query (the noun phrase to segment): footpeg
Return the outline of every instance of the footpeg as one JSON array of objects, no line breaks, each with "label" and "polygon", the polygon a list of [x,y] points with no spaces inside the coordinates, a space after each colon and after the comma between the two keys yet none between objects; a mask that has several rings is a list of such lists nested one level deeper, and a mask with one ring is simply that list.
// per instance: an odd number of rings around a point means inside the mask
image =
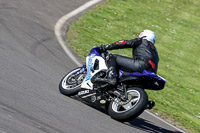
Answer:
[{"label": "footpeg", "polygon": [[153,108],[155,106],[155,102],[153,101],[148,101],[148,103],[146,107],[146,109],[150,109],[149,110]]}]

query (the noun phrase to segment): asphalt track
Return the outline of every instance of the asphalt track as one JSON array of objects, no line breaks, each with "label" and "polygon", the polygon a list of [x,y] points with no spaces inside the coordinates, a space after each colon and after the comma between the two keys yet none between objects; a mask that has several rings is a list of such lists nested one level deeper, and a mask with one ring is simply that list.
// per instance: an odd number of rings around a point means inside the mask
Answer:
[{"label": "asphalt track", "polygon": [[67,97],[60,94],[58,90],[58,84],[62,76],[76,66],[65,53],[59,44],[54,33],[54,26],[59,18],[77,8],[88,1],[86,0],[0,0],[0,133],[134,133],[180,133],[181,131],[163,122],[147,113],[143,113],[140,117],[127,123],[121,123],[111,119],[107,114],[84,104],[80,102]]}]

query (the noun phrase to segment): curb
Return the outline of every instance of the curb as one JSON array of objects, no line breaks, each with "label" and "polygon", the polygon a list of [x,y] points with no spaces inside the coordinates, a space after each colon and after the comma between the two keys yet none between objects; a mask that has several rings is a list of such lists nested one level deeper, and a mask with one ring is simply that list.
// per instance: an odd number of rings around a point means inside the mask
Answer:
[{"label": "curb", "polygon": [[62,33],[64,26],[65,23],[71,18],[75,16],[89,8],[98,3],[102,1],[103,0],[92,0],[88,2],[76,9],[60,18],[57,22],[54,28],[55,34],[57,38],[58,41],[65,52],[72,60],[77,66],[82,66],[82,65],[79,60],[78,62],[76,57],[75,59],[75,56],[69,49],[66,44],[66,42],[64,38],[65,38]]}]

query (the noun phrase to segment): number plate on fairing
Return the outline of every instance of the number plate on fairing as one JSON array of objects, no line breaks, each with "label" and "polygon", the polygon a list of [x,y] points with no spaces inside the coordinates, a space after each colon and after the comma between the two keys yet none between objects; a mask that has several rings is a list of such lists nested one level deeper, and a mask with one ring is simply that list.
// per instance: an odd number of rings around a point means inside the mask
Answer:
[{"label": "number plate on fairing", "polygon": [[[81,86],[81,88],[90,89],[88,90],[93,90],[93,83],[91,82],[91,78],[98,72],[102,70],[108,69],[106,65],[105,60],[100,56],[96,56],[95,54],[91,54],[93,55],[89,55],[86,59],[87,73],[87,74]],[[95,63],[95,60],[99,60],[99,68],[98,70],[94,70],[92,73],[91,69],[91,67],[92,69]]]}]

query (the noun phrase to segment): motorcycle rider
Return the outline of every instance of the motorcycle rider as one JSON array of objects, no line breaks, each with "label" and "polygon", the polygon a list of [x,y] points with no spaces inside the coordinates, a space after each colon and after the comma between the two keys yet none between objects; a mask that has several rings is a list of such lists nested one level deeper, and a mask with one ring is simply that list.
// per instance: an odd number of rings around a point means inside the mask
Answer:
[{"label": "motorcycle rider", "polygon": [[103,52],[107,50],[121,49],[126,48],[132,48],[132,53],[133,57],[131,58],[119,55],[114,55],[110,54],[110,57],[107,63],[108,65],[108,74],[107,78],[96,78],[94,82],[103,82],[107,83],[112,86],[115,86],[117,82],[118,73],[118,69],[120,69],[124,71],[133,73],[134,72],[138,72],[142,73],[144,69],[145,70],[146,70],[156,73],[157,71],[159,59],[157,51],[155,46],[154,46],[156,39],[156,35],[153,31],[149,30],[144,30],[138,35],[140,36],[136,38],[131,40],[124,40],[118,41],[114,43],[106,45],[101,45],[100,48],[101,52]]}]

